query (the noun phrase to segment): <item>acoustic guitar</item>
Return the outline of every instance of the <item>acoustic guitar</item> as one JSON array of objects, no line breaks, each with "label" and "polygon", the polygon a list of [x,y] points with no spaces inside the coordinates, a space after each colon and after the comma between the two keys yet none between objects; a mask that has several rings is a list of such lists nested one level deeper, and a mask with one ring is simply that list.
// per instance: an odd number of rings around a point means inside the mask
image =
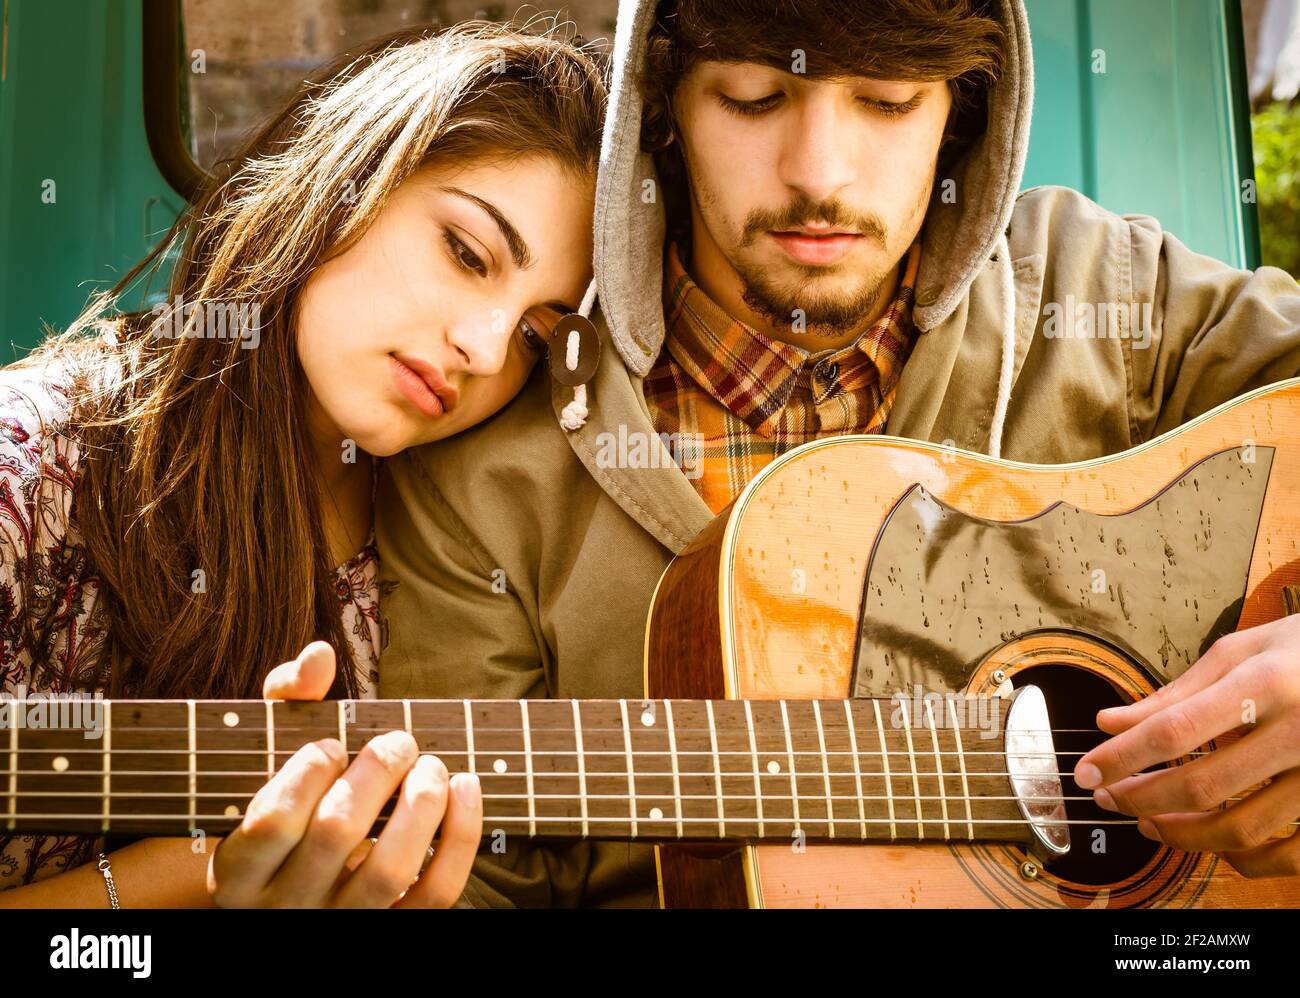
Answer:
[{"label": "acoustic guitar", "polygon": [[[1211,907],[1300,905],[1300,878],[1245,879],[1215,855],[1177,852],[1139,835],[1134,818],[1099,809],[1071,777],[1078,758],[1105,738],[1094,725],[1097,709],[1137,700],[1187,670],[1220,635],[1272,621],[1300,605],[1300,379],[1245,395],[1126,453],[1068,465],[1038,466],[999,460],[926,443],[887,437],[836,437],[803,445],[772,462],[666,569],[653,600],[646,640],[646,689],[666,698],[725,698],[754,716],[759,735],[756,764],[767,788],[790,776],[783,811],[761,796],[767,826],[825,829],[835,844],[769,844],[761,837],[725,852],[657,846],[661,899],[666,906]],[[970,697],[1014,694],[1010,710],[1031,692],[1049,719],[1010,733],[1000,749],[975,738],[959,713]],[[1004,838],[990,809],[1010,796],[1023,807],[1031,835]],[[748,759],[738,738],[720,758]],[[862,838],[881,843],[866,849],[847,845]],[[850,697],[848,710],[823,699]],[[728,828],[742,812],[727,805]]]},{"label": "acoustic guitar", "polygon": [[1276,618],[1300,588],[1300,552],[1289,497],[1300,494],[1300,449],[1293,444],[1300,405],[1300,380],[1246,396],[1146,445],[1108,459],[1056,467],[1022,465],[893,437],[842,437],[805,445],[774,462],[667,567],[654,597],[646,634],[645,701],[164,701],[0,698],[0,832],[219,836],[237,827],[253,795],[300,746],[321,737],[338,737],[353,755],[375,734],[404,728],[451,770],[476,772],[482,780],[487,838],[636,840],[655,843],[664,906],[1292,906],[1300,903],[1297,880],[1246,880],[1214,856],[1177,853],[1137,835],[1133,819],[1096,809],[1069,778],[1077,757],[1102,738],[1093,721],[1097,708],[1142,697],[1190,666],[1219,635]]}]

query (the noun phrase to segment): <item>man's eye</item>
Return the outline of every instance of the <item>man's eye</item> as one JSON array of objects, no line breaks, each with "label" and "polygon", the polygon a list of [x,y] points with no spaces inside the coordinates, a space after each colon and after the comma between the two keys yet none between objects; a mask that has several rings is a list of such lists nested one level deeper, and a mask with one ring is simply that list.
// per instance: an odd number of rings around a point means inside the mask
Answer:
[{"label": "man's eye", "polygon": [[899,117],[915,109],[923,101],[923,95],[919,94],[905,102],[890,102],[867,98],[859,98],[860,102],[873,111],[887,118]]},{"label": "man's eye", "polygon": [[718,98],[723,107],[737,114],[748,116],[755,116],[772,109],[782,98],[783,94],[779,92],[754,101],[740,101],[719,93]]},{"label": "man's eye", "polygon": [[443,237],[457,265],[468,271],[474,272],[483,277],[487,277],[487,267],[476,254],[448,228],[443,228]]}]

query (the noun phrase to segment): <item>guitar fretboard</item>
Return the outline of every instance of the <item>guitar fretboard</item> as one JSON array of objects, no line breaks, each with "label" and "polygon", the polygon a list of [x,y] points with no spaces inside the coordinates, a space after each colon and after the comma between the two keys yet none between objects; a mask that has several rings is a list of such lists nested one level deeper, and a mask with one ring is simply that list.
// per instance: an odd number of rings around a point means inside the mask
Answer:
[{"label": "guitar fretboard", "polygon": [[980,717],[936,716],[942,706],[897,713],[891,700],[334,701],[319,703],[244,701],[100,701],[98,721],[83,700],[81,726],[36,726],[16,716],[23,703],[11,703],[0,734],[0,831],[221,835],[237,826],[255,792],[304,744],[325,737],[338,738],[354,758],[370,738],[391,730],[408,730],[423,751],[440,757],[450,772],[478,773],[484,794],[484,835],[639,840],[764,841],[1029,840],[1029,833],[1009,785],[1003,735],[1006,700],[989,700]]}]

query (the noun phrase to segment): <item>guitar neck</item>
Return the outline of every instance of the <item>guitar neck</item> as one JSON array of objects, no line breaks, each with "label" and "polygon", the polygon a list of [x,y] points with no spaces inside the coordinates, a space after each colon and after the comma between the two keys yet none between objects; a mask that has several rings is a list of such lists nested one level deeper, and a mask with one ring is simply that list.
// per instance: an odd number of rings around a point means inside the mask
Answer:
[{"label": "guitar neck", "polygon": [[316,703],[221,701],[0,700],[0,833],[225,834],[237,826],[256,791],[305,743],[337,737],[354,757],[371,737],[394,729],[409,731],[423,752],[440,756],[450,772],[478,773],[484,796],[484,834],[551,839],[762,841],[1031,840],[1010,783],[1003,731],[1009,700],[970,700],[961,717],[952,704],[863,699],[814,701],[590,700],[333,701]]}]

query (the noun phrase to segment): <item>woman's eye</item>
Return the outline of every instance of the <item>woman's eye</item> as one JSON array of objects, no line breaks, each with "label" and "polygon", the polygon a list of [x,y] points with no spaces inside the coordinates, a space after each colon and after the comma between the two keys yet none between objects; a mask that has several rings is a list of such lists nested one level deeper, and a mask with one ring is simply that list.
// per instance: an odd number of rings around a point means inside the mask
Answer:
[{"label": "woman's eye", "polygon": [[737,114],[748,116],[755,116],[772,109],[784,95],[778,92],[755,101],[740,101],[719,93],[718,98],[723,107]]},{"label": "woman's eye", "polygon": [[544,354],[547,350],[547,344],[541,336],[532,326],[527,319],[521,319],[519,326],[521,338],[527,348],[539,354]]},{"label": "woman's eye", "polygon": [[479,257],[461,240],[449,229],[443,228],[443,237],[456,263],[464,269],[478,274],[483,277],[487,277],[487,267]]}]

